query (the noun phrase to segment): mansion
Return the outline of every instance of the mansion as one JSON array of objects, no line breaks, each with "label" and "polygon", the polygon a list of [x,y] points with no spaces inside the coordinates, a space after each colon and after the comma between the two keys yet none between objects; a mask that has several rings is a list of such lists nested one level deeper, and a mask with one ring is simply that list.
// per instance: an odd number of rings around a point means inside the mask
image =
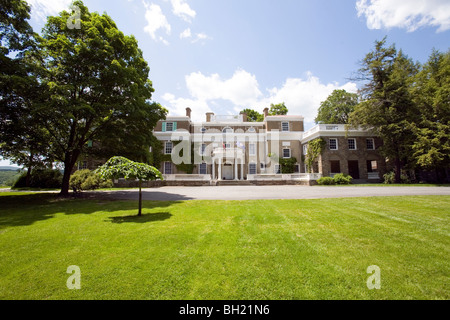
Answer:
[{"label": "mansion", "polygon": [[[304,127],[304,117],[295,115],[270,116],[268,107],[264,111],[264,122],[249,122],[245,113],[234,116],[223,116],[207,113],[204,122],[195,122],[191,120],[191,109],[187,107],[185,116],[169,116],[165,121],[159,121],[154,130],[154,135],[163,145],[164,158],[159,169],[163,174],[167,184],[182,184],[215,185],[231,181],[250,184],[311,184],[320,177],[333,176],[339,173],[349,174],[355,181],[379,182],[387,170],[385,160],[377,150],[382,144],[382,140],[367,131],[347,129],[345,125],[320,124],[305,132]],[[314,161],[314,165],[308,170],[306,160],[309,142],[321,137],[326,143],[324,150]],[[289,162],[289,171],[282,167]]]}]

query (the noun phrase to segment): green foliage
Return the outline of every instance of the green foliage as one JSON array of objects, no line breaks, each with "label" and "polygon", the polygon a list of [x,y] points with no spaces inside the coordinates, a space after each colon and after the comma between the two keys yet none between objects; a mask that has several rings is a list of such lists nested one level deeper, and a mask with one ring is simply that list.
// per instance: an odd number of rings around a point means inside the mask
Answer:
[{"label": "green foliage", "polygon": [[335,180],[331,177],[323,177],[319,179],[318,178],[317,183],[320,185],[334,185],[336,184]]},{"label": "green foliage", "polygon": [[31,171],[29,186],[28,187],[26,183],[27,177],[27,173],[23,173],[15,183],[12,188],[14,189],[19,188],[24,188],[29,187],[29,188],[52,189],[56,189],[61,187],[62,183],[62,174],[59,170],[45,169],[35,169]]},{"label": "green foliage", "polygon": [[281,166],[281,172],[284,174],[290,174],[294,173],[295,169],[295,166],[297,162],[297,159],[293,157],[292,158],[286,159],[279,159],[279,162]]},{"label": "green foliage", "polygon": [[271,106],[269,111],[269,115],[287,115],[288,113],[288,108],[286,107],[284,101],[283,103],[277,104],[271,104]]},{"label": "green foliage", "polygon": [[87,169],[77,171],[71,176],[70,181],[70,187],[75,193],[88,190],[95,190],[101,188],[112,188],[114,183],[110,180],[105,181],[101,179],[99,175],[92,171]]},{"label": "green foliage", "polygon": [[264,115],[252,109],[247,109],[249,108],[242,110],[241,113],[245,113],[247,116],[247,121],[250,122],[263,122],[264,120]]},{"label": "green foliage", "polygon": [[352,178],[350,175],[339,173],[341,174],[335,174],[333,178],[331,177],[323,177],[317,180],[318,184],[321,185],[347,185],[351,184],[352,180]]},{"label": "green foliage", "polygon": [[355,107],[358,103],[358,95],[353,93],[349,93],[344,90],[334,90],[332,94],[324,101],[321,104],[318,112],[318,116],[314,119],[316,123],[327,124],[348,124],[350,114],[354,111]]},{"label": "green foliage", "polygon": [[[395,179],[395,172],[393,171],[391,171],[383,175],[384,180],[384,184],[393,184],[398,183]],[[400,183],[406,184],[411,183],[411,182],[406,174],[402,173]]]},{"label": "green foliage", "polygon": [[142,163],[134,162],[126,158],[122,157],[112,157],[102,166],[96,169],[95,173],[99,174],[100,178],[107,180],[108,179],[116,179],[123,178],[127,180],[137,180],[141,181],[164,180],[161,172],[152,166]]},{"label": "green foliage", "polygon": [[305,156],[305,161],[307,166],[308,172],[312,173],[313,169],[314,163],[319,156],[324,150],[326,146],[326,141],[322,138],[318,138],[308,142],[307,154]]},{"label": "green foliage", "polygon": [[351,183],[353,179],[350,175],[346,174],[339,173],[339,174],[334,175],[333,179],[335,183],[335,184],[340,185],[346,185],[351,184]]}]

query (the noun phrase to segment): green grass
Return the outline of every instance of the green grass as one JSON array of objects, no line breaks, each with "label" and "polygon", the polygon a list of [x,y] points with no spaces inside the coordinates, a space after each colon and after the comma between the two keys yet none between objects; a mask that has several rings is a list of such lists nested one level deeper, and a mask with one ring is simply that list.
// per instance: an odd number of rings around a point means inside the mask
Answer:
[{"label": "green grass", "polygon": [[[137,203],[133,201],[111,201],[100,199],[79,199],[63,200],[52,194],[0,193],[0,299],[263,299],[450,299],[450,222],[450,196],[397,197],[307,200],[223,201],[144,202],[143,217],[137,217]],[[367,267],[375,264],[381,268],[381,290],[369,290],[366,285]],[[71,264],[81,267],[81,290],[68,290],[65,283],[70,275],[65,271]]]}]

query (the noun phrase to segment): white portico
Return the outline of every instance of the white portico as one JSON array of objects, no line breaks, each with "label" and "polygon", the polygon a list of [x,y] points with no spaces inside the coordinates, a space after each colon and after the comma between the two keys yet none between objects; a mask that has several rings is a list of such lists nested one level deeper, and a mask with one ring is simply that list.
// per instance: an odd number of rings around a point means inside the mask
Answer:
[{"label": "white portico", "polygon": [[222,148],[219,147],[214,149],[212,153],[212,180],[244,180],[245,152],[240,148],[232,148],[225,144]]}]

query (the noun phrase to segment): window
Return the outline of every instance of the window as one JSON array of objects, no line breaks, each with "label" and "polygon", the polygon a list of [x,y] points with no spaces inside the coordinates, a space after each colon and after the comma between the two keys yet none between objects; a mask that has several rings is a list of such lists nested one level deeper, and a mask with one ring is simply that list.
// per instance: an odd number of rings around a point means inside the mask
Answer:
[{"label": "window", "polygon": [[367,139],[366,140],[367,150],[375,150],[375,145],[374,140],[373,138],[369,138]]},{"label": "window", "polygon": [[166,155],[171,154],[172,154],[173,144],[172,142],[166,142],[165,145],[165,153]]},{"label": "window", "polygon": [[348,139],[348,146],[349,150],[354,150],[358,149],[356,147],[356,139],[352,138],[350,139]]},{"label": "window", "polygon": [[260,164],[260,168],[261,170],[265,170],[266,166],[266,164],[261,162]]},{"label": "window", "polygon": [[282,131],[284,132],[288,132],[290,130],[289,126],[289,122],[282,122]]},{"label": "window", "polygon": [[332,174],[335,173],[341,173],[340,165],[340,161],[330,161],[330,169]]},{"label": "window", "polygon": [[208,130],[204,127],[203,127],[199,130],[203,133],[204,133]]},{"label": "window", "polygon": [[338,142],[336,138],[332,138],[330,139],[329,140],[329,149],[332,150],[338,150]]},{"label": "window", "polygon": [[281,165],[277,164],[279,165],[275,165],[274,168],[275,175],[276,174],[281,174]]},{"label": "window", "polygon": [[286,158],[291,158],[291,150],[289,149],[283,149],[283,158],[288,159]]},{"label": "window", "polygon": [[369,160],[367,162],[367,169],[368,173],[374,172],[378,172],[378,166],[377,161],[373,161]]},{"label": "window", "polygon": [[294,173],[300,173],[300,165],[299,164],[295,164],[294,169]]},{"label": "window", "polygon": [[201,163],[199,167],[199,173],[205,175],[207,174],[207,164],[205,163]]},{"label": "window", "polygon": [[254,133],[256,131],[254,127],[252,127],[248,129],[248,132]]},{"label": "window", "polygon": [[173,174],[172,173],[172,163],[170,162],[164,162],[164,174],[169,175]]},{"label": "window", "polygon": [[256,154],[256,144],[252,143],[250,144],[249,145],[249,155],[251,156],[255,156]]},{"label": "window", "polygon": [[303,145],[303,154],[306,155],[308,154],[308,145],[306,144],[307,145]]},{"label": "window", "polygon": [[223,129],[223,133],[226,133],[224,134],[229,133],[233,133],[234,132],[232,128],[228,127]]},{"label": "window", "polygon": [[249,166],[249,174],[253,175],[256,174],[257,174],[257,167],[255,163],[250,163]]}]

